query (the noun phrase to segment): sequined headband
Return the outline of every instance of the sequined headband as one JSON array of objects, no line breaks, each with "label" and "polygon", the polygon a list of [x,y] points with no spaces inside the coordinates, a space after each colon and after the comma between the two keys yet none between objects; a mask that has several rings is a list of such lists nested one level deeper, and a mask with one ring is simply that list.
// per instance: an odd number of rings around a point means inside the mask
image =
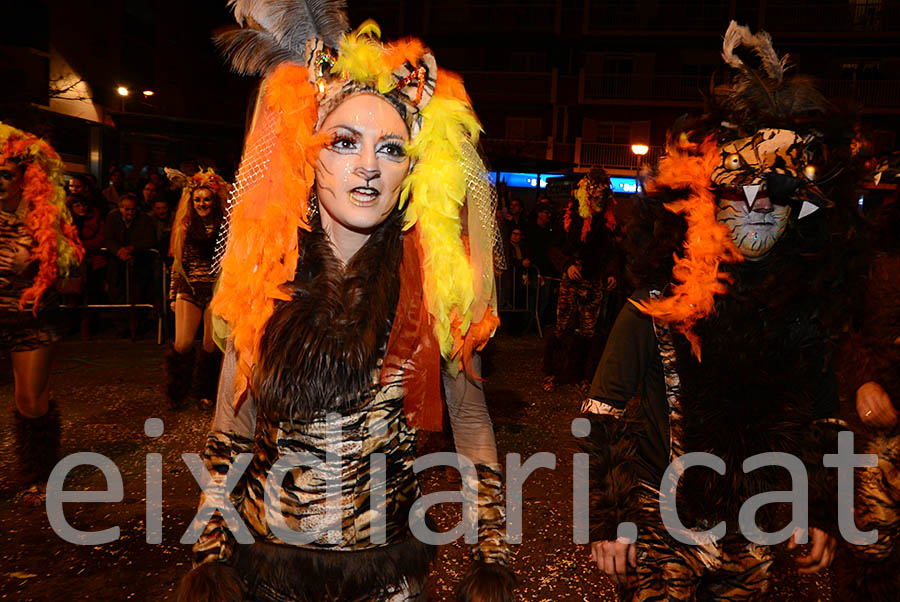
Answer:
[{"label": "sequined headband", "polygon": [[[322,39],[314,38],[307,42],[306,53],[309,78],[316,90],[318,106],[317,126],[347,97],[354,94],[368,92],[377,94],[386,99],[396,109],[408,126],[411,137],[415,137],[421,125],[421,111],[429,102],[434,92],[437,74],[436,62],[431,52],[426,52],[413,63],[407,60],[389,72],[371,72],[366,79],[361,80],[341,65],[338,51],[326,45]],[[369,32],[379,36],[377,26],[373,24],[361,26],[359,33],[369,37],[376,53],[382,50],[380,42],[368,36]]]}]

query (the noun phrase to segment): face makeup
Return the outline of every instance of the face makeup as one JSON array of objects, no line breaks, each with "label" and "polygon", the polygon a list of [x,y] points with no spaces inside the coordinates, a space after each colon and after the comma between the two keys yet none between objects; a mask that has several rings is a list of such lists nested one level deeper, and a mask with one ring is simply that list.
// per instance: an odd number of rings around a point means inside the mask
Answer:
[{"label": "face makeup", "polygon": [[335,237],[360,235],[367,236],[387,218],[397,202],[401,185],[408,172],[410,162],[405,149],[409,139],[407,126],[393,106],[379,96],[363,93],[349,97],[325,118],[320,129],[329,140],[319,154],[316,170],[316,187],[323,227],[334,243]]}]

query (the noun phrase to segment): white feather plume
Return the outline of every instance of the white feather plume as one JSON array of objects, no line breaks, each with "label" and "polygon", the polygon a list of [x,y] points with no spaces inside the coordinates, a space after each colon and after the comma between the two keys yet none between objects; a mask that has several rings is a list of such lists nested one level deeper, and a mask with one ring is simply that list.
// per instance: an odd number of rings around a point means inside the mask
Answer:
[{"label": "white feather plume", "polygon": [[724,37],[723,44],[722,56],[726,63],[736,69],[747,69],[746,65],[735,53],[736,49],[741,46],[752,49],[760,59],[763,69],[773,79],[780,82],[783,78],[788,59],[788,54],[779,59],[773,47],[771,37],[765,30],[753,35],[747,26],[738,25],[735,21],[731,21]]}]

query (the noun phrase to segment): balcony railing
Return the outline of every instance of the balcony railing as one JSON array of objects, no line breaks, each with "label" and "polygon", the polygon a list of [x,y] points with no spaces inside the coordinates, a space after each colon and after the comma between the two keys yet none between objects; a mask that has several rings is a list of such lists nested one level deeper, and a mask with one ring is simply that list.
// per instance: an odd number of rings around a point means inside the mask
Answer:
[{"label": "balcony railing", "polygon": [[595,165],[617,169],[637,169],[639,165],[654,165],[664,153],[664,146],[651,146],[647,154],[640,158],[632,152],[630,144],[582,142],[579,138],[575,144],[555,142],[544,140],[520,140],[500,138],[481,138],[481,150],[490,158],[501,158],[519,157],[523,159],[532,159],[551,160],[561,163],[584,166]]},{"label": "balcony railing", "polygon": [[847,99],[856,101],[864,109],[889,109],[900,110],[900,80],[823,80],[817,83],[819,88],[828,98],[837,99]]},{"label": "balcony railing", "polygon": [[482,151],[490,158],[502,157],[506,158],[511,157],[516,157],[536,159],[546,159],[555,157],[548,157],[548,148],[552,150],[552,146],[548,147],[548,141],[545,139],[533,139],[527,140],[523,139],[495,138],[483,137],[480,141]]},{"label": "balcony railing", "polygon": [[639,165],[654,165],[664,153],[664,146],[651,146],[647,154],[641,158],[633,153],[630,145],[610,143],[582,142],[579,147],[576,143],[576,153],[575,162],[580,165],[598,165],[606,168],[637,169]]},{"label": "balcony railing", "polygon": [[638,0],[627,0],[619,2],[590,1],[587,28],[588,32],[608,32],[612,30],[653,30],[686,31],[724,30],[732,16],[730,12],[729,2],[721,0],[714,0],[695,2],[674,2]]},{"label": "balcony railing", "polygon": [[631,100],[677,101],[699,102],[702,98],[702,92],[709,89],[710,79],[706,76],[650,75],[611,75],[583,73],[583,101],[587,102],[616,99]]},{"label": "balcony railing", "polygon": [[766,9],[765,28],[772,33],[841,33],[845,32],[870,33],[900,32],[900,7],[893,1],[873,2],[854,2],[846,0],[842,2],[823,3],[781,2],[768,3]]},{"label": "balcony railing", "polygon": [[556,101],[555,72],[509,72],[487,71],[466,71],[461,73],[467,90],[476,102],[480,100],[501,100],[520,103],[552,103]]},{"label": "balcony railing", "polygon": [[455,34],[496,33],[505,31],[514,32],[553,33],[559,30],[559,15],[556,2],[530,3],[526,5],[509,2],[455,2],[428,0],[426,8],[425,30],[427,35],[440,34]]},{"label": "balcony railing", "polygon": [[[708,76],[648,75],[611,75],[582,73],[583,102],[588,103],[614,100],[657,101],[677,101],[695,103],[701,103],[704,93],[709,92],[710,80]],[[866,109],[900,109],[900,80],[818,80],[817,86],[827,98],[853,100]]]}]

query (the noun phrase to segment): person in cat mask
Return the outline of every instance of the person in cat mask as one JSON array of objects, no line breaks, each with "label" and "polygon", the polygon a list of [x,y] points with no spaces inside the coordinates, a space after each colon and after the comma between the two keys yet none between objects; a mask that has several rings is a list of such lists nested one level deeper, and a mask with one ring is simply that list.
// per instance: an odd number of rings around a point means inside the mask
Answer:
[{"label": "person in cat mask", "polygon": [[[650,177],[628,229],[629,271],[638,288],[618,317],[582,409],[591,421],[591,519],[592,559],[619,587],[619,599],[760,599],[767,593],[777,544],[793,551],[799,572],[815,574],[832,563],[837,536],[836,488],[822,464],[822,454],[836,451],[838,397],[831,357],[831,339],[845,324],[842,290],[854,197],[841,188],[849,171],[849,138],[826,102],[804,77],[785,75],[786,61],[775,54],[768,33],[755,34],[732,22],[724,38],[723,57],[731,70],[728,79],[713,89],[703,118],[679,121],[670,132],[667,153]],[[773,466],[745,472],[744,460],[763,452],[781,452],[800,459],[809,475],[809,523],[802,532],[783,531],[779,541],[750,540],[740,511],[743,503],[762,492],[791,490],[789,471]],[[712,453],[724,462],[723,474],[700,468],[686,469],[674,482],[663,475],[682,455],[694,452]],[[791,520],[775,504],[761,506],[752,518],[762,533],[776,534]],[[722,524],[725,530],[701,545],[688,534]],[[753,68],[737,56],[740,47],[754,52],[762,64]],[[682,525],[663,524],[663,512],[674,508]],[[619,529],[621,523],[633,523],[638,532]]]}]

